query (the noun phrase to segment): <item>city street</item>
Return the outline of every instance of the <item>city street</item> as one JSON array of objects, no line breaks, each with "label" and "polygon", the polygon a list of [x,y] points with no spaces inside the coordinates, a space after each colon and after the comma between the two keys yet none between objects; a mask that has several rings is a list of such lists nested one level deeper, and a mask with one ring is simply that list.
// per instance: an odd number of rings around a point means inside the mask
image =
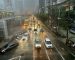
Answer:
[{"label": "city street", "polygon": [[[46,48],[45,43],[44,42],[46,38],[53,38],[48,34],[47,35],[47,30],[46,30],[42,27],[43,23],[42,25],[40,22],[41,26],[40,28],[44,29],[44,32],[38,32],[36,35],[32,29],[29,33],[29,30],[28,33],[30,37],[28,40],[21,40],[23,39],[18,40],[19,46],[15,48],[10,51],[9,51],[2,55],[0,55],[0,60],[11,60],[15,59],[26,60],[64,60],[62,58],[56,49],[53,43],[51,44],[53,44],[53,48]],[[35,47],[35,41],[34,43],[35,39],[40,39],[41,41],[41,48],[39,49]],[[38,27],[37,29],[39,29]],[[33,22],[32,23],[33,25]],[[50,36],[51,37],[49,37],[49,36]]]},{"label": "city street", "polygon": [[32,49],[32,45],[30,41],[27,41],[19,40],[19,46],[15,48],[10,51],[9,51],[2,55],[0,55],[0,60],[6,60],[20,56],[22,57],[22,60],[28,60],[26,59],[31,60],[33,59],[32,56],[33,55],[32,51],[33,53]]},{"label": "city street", "polygon": [[75,0],[0,0],[0,60],[75,60]]}]

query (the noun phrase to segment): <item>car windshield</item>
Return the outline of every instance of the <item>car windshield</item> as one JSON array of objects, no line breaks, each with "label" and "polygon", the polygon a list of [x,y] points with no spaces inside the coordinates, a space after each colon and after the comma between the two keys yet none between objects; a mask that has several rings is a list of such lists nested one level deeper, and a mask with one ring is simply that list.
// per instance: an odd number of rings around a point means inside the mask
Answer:
[{"label": "car windshield", "polygon": [[34,41],[38,44],[42,43],[39,41],[38,41]]},{"label": "car windshield", "polygon": [[72,30],[75,30],[75,28],[72,28]]},{"label": "car windshield", "polygon": [[51,42],[50,41],[46,41],[46,44],[51,44]]}]

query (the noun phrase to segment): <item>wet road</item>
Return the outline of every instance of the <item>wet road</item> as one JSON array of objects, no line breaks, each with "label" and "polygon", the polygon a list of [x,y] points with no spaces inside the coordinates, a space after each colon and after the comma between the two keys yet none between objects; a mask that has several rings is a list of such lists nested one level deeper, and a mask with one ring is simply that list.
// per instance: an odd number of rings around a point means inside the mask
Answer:
[{"label": "wet road", "polygon": [[21,59],[24,60],[33,60],[33,56],[31,55],[33,55],[32,51],[33,53],[32,45],[30,41],[23,40],[25,41],[21,40],[18,40],[19,44],[19,46],[15,48],[14,48],[11,50],[2,55],[0,55],[0,60],[6,60],[17,57],[18,59],[18,56],[21,56]]},{"label": "wet road", "polygon": [[45,39],[47,34],[45,33],[47,32],[44,32],[39,34],[40,40],[43,42],[41,43],[42,45],[41,49],[36,49],[34,45],[32,46],[34,46],[33,50],[34,48],[34,54],[33,52],[34,58],[34,60],[62,60],[61,56],[60,56],[55,48],[56,47],[54,47],[50,49],[46,48],[45,43],[44,45],[44,41]]},{"label": "wet road", "polygon": [[[33,31],[29,33],[30,37],[30,39],[26,41],[27,40],[18,40],[19,44],[19,46],[18,47],[13,49],[13,50],[10,51],[5,53],[4,55],[0,55],[0,60],[6,60],[20,56],[21,56],[20,60],[62,60],[62,59],[54,47],[51,49],[47,49],[45,46],[44,42],[46,34],[46,32],[41,33],[37,33],[40,35],[35,36],[35,33],[34,35]],[[38,39],[39,37],[42,42],[42,44],[41,42],[42,46],[41,49],[39,49],[35,48],[34,41],[35,40],[37,36],[39,36]]]},{"label": "wet road", "polygon": [[[16,60],[18,60],[18,56],[20,58],[20,60],[62,60],[62,58],[58,52],[53,43],[53,44],[54,47],[52,49],[48,49],[45,47],[44,40],[45,40],[46,36],[49,36],[49,38],[52,38],[49,34],[51,33],[47,33],[47,30],[44,29],[42,26],[41,28],[43,28],[44,30],[43,34],[42,32],[39,32],[37,35],[34,33],[34,31],[28,32],[30,37],[29,40],[18,40],[19,43],[19,46],[11,50],[12,51],[6,52],[4,55],[0,55],[0,60],[9,60],[9,59],[14,59],[16,57]],[[41,43],[42,46],[41,46],[41,49],[37,49],[35,48],[34,41],[36,38],[39,38],[43,42]],[[41,24],[41,23],[40,23]],[[19,56],[20,56],[20,57]]]},{"label": "wet road", "polygon": [[46,32],[48,35],[48,36],[51,40],[56,49],[62,58],[64,60],[75,60],[75,57],[70,54],[65,44],[61,42],[61,38],[56,36],[53,32],[48,29],[44,24],[43,27],[46,31]]}]

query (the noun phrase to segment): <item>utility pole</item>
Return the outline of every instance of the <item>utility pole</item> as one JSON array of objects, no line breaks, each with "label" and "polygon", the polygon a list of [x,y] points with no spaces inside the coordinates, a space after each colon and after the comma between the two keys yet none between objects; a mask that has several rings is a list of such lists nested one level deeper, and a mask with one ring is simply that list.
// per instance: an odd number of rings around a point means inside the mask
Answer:
[{"label": "utility pole", "polygon": [[[69,25],[67,28],[66,40],[66,45],[68,43],[69,39],[68,40],[69,36]],[[68,20],[70,16],[70,14],[69,16],[70,8],[70,0],[68,2]]]}]

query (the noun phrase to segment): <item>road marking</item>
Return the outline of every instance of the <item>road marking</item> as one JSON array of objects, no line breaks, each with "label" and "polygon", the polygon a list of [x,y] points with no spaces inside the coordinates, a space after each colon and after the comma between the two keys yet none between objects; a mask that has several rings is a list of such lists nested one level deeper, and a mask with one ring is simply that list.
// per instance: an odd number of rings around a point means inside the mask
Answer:
[{"label": "road marking", "polygon": [[[59,55],[60,55],[63,60],[65,60],[65,59],[56,47],[54,43],[53,45],[57,51]],[[49,34],[48,32],[47,34]]]},{"label": "road marking", "polygon": [[44,45],[45,53],[46,51],[46,55],[48,59],[49,60],[50,60],[50,58],[46,49]]},{"label": "road marking", "polygon": [[54,44],[54,46],[55,48],[63,60],[65,60],[61,53],[59,51],[55,46]]},{"label": "road marking", "polygon": [[[56,47],[54,43],[53,45],[57,51],[59,55],[60,55],[63,60],[65,60],[65,59]],[[48,32],[46,33],[49,35],[50,35]],[[49,29],[48,28],[48,30],[49,30]]]},{"label": "road marking", "polygon": [[[54,44],[53,44],[55,48],[63,60],[65,60],[61,53],[59,51]],[[42,22],[42,24],[46,30],[47,29],[49,32],[49,30]],[[48,32],[46,33],[49,34]]]},{"label": "road marking", "polygon": [[50,58],[46,49],[45,50],[48,60],[50,60]]},{"label": "road marking", "polygon": [[7,60],[12,60],[16,59],[21,60],[21,56],[19,56],[15,57]]}]

